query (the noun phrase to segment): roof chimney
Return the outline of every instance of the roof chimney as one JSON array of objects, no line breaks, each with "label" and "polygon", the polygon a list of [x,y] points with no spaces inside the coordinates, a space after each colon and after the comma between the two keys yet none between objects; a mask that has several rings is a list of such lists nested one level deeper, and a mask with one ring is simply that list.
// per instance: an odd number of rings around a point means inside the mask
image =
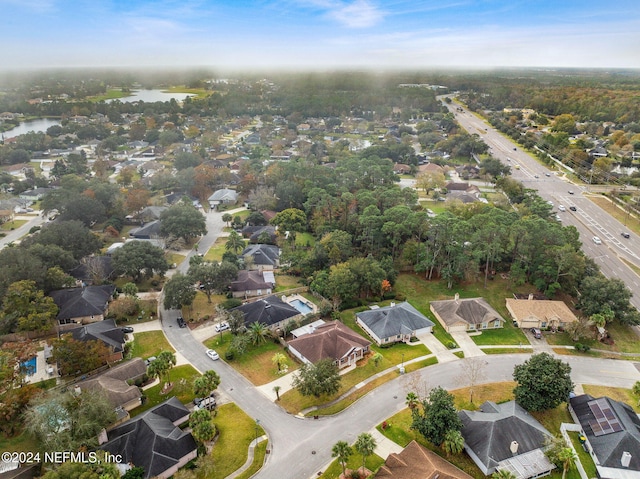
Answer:
[{"label": "roof chimney", "polygon": [[530,293],[528,296],[528,300],[530,301],[534,299],[534,297],[533,293]]},{"label": "roof chimney", "polygon": [[455,293],[454,297],[454,301],[457,302],[458,302],[459,298],[459,293]]},{"label": "roof chimney", "polygon": [[625,451],[626,452],[623,452],[621,459],[621,465],[626,468],[629,467],[632,456],[630,453]]},{"label": "roof chimney", "polygon": [[514,456],[515,454],[516,456],[519,446],[519,445],[517,441],[512,441],[510,445],[510,450]]},{"label": "roof chimney", "polygon": [[392,308],[396,306],[396,303],[395,302],[391,302],[390,305],[391,309]]}]

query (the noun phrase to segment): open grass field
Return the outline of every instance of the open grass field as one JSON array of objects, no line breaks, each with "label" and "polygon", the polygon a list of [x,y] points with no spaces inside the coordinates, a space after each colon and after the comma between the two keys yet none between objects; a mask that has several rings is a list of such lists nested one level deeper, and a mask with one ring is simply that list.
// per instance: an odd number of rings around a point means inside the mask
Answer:
[{"label": "open grass field", "polygon": [[524,344],[530,344],[526,336],[521,329],[513,326],[510,320],[506,320],[503,328],[483,330],[480,335],[476,335],[470,336],[474,343],[480,346],[487,345],[494,345],[517,346]]},{"label": "open grass field", "polygon": [[121,326],[131,325],[149,321],[157,319],[157,300],[153,299],[148,300],[139,300],[139,313],[132,315],[126,316],[126,319],[118,319],[118,325]]},{"label": "open grass field", "polygon": [[303,285],[300,277],[298,277],[281,273],[275,273],[276,286],[274,292],[280,292],[301,287]]},{"label": "open grass field", "polygon": [[161,351],[166,350],[174,352],[174,350],[168,342],[162,331],[147,331],[134,334],[134,341],[131,350],[132,357],[139,357],[146,359],[152,356],[157,356]]},{"label": "open grass field", "polygon": [[[219,237],[215,242],[209,249],[204,256],[205,261],[212,262],[220,262],[222,259],[222,257],[226,250],[225,245],[227,241],[227,237]],[[245,246],[248,242],[245,239]]]},{"label": "open grass field", "polygon": [[215,316],[215,307],[227,299],[225,295],[212,295],[210,304],[205,293],[198,291],[193,303],[190,307],[184,307],[182,311],[184,318],[189,321],[198,322],[203,319],[211,318]]}]

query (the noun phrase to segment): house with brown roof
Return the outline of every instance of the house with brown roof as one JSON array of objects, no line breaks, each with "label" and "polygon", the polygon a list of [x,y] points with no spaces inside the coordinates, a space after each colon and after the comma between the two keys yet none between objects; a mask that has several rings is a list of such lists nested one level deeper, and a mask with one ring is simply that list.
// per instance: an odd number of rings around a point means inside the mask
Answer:
[{"label": "house with brown roof", "polygon": [[375,475],[376,478],[395,479],[429,479],[433,478],[444,479],[472,479],[472,477],[441,457],[435,453],[427,449],[413,440],[399,453],[391,453]]},{"label": "house with brown roof", "polygon": [[297,337],[287,343],[290,352],[304,363],[314,364],[323,359],[332,359],[339,368],[347,367],[355,364],[369,352],[371,342],[340,322],[336,321],[331,321],[313,328],[312,332]]},{"label": "house with brown roof", "polygon": [[460,332],[502,328],[504,324],[504,320],[497,311],[489,305],[487,301],[483,298],[462,298],[456,293],[454,299],[450,300],[431,301],[430,308],[436,318],[448,332]]},{"label": "house with brown roof", "polygon": [[575,315],[563,301],[547,300],[535,300],[531,294],[528,299],[524,299],[506,298],[506,306],[513,319],[520,328],[527,328],[551,329],[553,330],[562,329],[568,324],[577,321],[577,317]]}]

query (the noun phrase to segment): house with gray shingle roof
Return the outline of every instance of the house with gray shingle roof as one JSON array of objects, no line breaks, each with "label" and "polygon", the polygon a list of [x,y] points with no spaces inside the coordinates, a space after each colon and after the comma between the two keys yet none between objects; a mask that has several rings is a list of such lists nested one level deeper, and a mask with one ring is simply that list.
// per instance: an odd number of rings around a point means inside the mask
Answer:
[{"label": "house with gray shingle roof", "polygon": [[238,194],[235,190],[227,189],[226,188],[215,191],[208,199],[210,207],[214,209],[221,204],[233,204],[237,203],[238,198]]},{"label": "house with gray shingle roof", "polygon": [[454,299],[450,300],[431,301],[430,308],[436,318],[448,332],[454,332],[475,331],[479,330],[501,328],[504,324],[504,320],[497,311],[490,306],[484,298],[462,298],[456,293]]},{"label": "house with gray shingle roof", "polygon": [[315,327],[312,332],[303,335],[286,343],[290,352],[304,363],[314,364],[323,359],[332,359],[339,368],[348,367],[364,357],[368,353],[371,342],[354,331],[339,321],[331,321]]},{"label": "house with gray shingle roof", "polygon": [[543,449],[552,435],[531,415],[514,401],[498,404],[488,401],[481,405],[478,411],[461,410],[457,413],[463,424],[461,432],[465,442],[463,448],[485,475],[490,475],[497,470],[505,469],[511,471],[517,479],[525,479],[547,475],[555,466],[544,455]]},{"label": "house with gray shingle roof", "polygon": [[169,478],[190,461],[197,457],[197,445],[191,433],[183,430],[178,427],[189,419],[189,410],[174,396],[164,402],[124,423],[110,430],[99,438],[100,444],[99,448],[114,455],[121,455],[123,464],[129,464],[144,468],[144,479],[155,477],[163,479]]},{"label": "house with gray shingle roof", "polygon": [[586,445],[594,460],[599,477],[604,477],[614,479],[640,479],[640,418],[630,406],[626,404],[607,397],[595,398],[586,394],[569,398],[569,410],[575,422],[580,425],[583,434],[586,439]]},{"label": "house with gray shingle roof", "polygon": [[260,270],[271,270],[279,268],[280,250],[276,245],[258,244],[251,244],[242,251],[241,256],[244,258],[251,257],[249,269]]},{"label": "house with gray shingle roof", "polygon": [[108,304],[115,290],[115,285],[99,285],[74,288],[66,288],[61,290],[51,291],[49,294],[53,299],[59,309],[57,319],[60,325],[72,323],[76,323],[85,324],[95,322],[102,321],[108,310]]},{"label": "house with gray shingle roof", "polygon": [[112,362],[123,360],[125,340],[123,331],[118,327],[113,319],[107,319],[105,320],[84,325],[73,329],[68,329],[64,331],[65,334],[69,333],[77,341],[100,341],[106,345],[110,352],[107,361]]},{"label": "house with gray shingle roof", "polygon": [[356,321],[363,329],[378,345],[389,344],[396,342],[407,342],[413,337],[432,332],[433,323],[415,308],[405,301],[399,304],[392,303],[388,306],[375,308],[367,311],[356,313]]},{"label": "house with gray shingle roof", "polygon": [[262,324],[273,330],[284,327],[285,323],[292,320],[301,318],[301,314],[298,310],[275,295],[272,295],[265,298],[233,308],[233,311],[240,311],[243,315],[245,326],[250,327],[255,321]]}]

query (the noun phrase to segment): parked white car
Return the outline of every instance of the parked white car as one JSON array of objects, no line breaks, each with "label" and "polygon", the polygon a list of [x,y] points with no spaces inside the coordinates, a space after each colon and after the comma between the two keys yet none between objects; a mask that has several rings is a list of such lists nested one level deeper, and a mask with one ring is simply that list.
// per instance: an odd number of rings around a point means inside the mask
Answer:
[{"label": "parked white car", "polygon": [[219,354],[214,350],[210,349],[206,351],[207,356],[211,359],[214,360],[218,360],[219,358]]}]

